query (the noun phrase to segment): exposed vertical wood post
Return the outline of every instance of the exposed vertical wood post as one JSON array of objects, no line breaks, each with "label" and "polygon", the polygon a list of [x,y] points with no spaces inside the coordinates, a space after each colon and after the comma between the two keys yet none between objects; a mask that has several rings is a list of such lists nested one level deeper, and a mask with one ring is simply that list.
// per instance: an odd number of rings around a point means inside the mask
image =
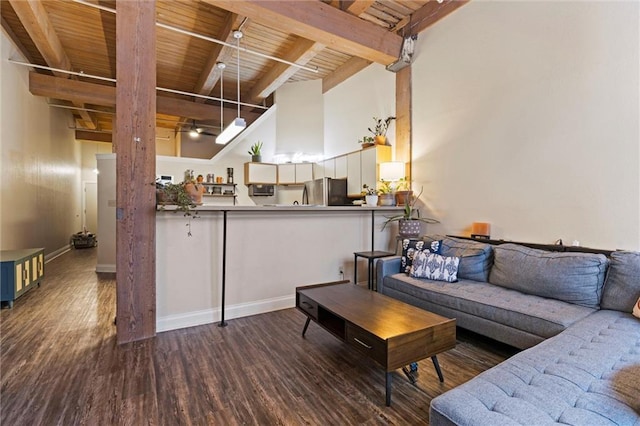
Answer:
[{"label": "exposed vertical wood post", "polygon": [[117,340],[119,344],[155,336],[156,308],[155,277],[155,172],[156,53],[155,0],[117,1],[116,36],[116,70],[117,74],[115,139],[117,155],[116,166],[116,240]]},{"label": "exposed vertical wood post", "polygon": [[403,161],[406,165],[406,177],[411,181],[412,143],[412,131],[411,112],[412,98],[411,75],[411,66],[407,66],[396,73],[396,150],[395,155],[396,161]]}]

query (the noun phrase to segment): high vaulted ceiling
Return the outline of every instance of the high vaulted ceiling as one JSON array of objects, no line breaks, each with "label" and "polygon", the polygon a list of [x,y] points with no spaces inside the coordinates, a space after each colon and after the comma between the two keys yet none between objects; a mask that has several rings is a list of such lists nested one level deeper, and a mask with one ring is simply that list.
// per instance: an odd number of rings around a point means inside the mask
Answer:
[{"label": "high vaulted ceiling", "polygon": [[[240,97],[243,118],[252,123],[271,104],[274,91],[285,82],[321,79],[325,92],[373,62],[387,65],[399,59],[403,38],[418,33],[464,4],[467,0],[357,0],[353,1],[319,0],[276,1],[272,0],[156,0],[157,72],[157,126],[178,130],[187,128],[194,122],[209,133],[217,134],[221,126],[220,102],[221,86],[225,100],[223,122],[227,123],[237,115],[237,76],[239,59]],[[116,52],[116,0],[2,0],[0,13],[3,27],[29,63],[56,69],[37,68],[30,74],[30,89],[33,94],[50,98],[50,103],[67,107],[73,115],[76,128],[89,130],[98,135],[102,132],[110,133],[115,106]],[[243,34],[238,52],[233,32],[239,29]],[[221,78],[221,70],[215,65],[220,62],[227,64]],[[79,74],[71,75],[62,71],[72,71]],[[87,78],[89,74],[103,79]],[[222,45],[211,39],[227,42]]]}]

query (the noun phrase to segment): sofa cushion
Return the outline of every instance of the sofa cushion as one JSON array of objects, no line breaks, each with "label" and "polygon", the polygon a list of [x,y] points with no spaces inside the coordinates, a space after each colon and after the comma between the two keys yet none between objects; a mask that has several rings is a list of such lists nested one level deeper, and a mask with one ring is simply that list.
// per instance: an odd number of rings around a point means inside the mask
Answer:
[{"label": "sofa cushion", "polygon": [[460,261],[458,273],[458,278],[483,282],[487,282],[493,259],[493,248],[490,244],[450,237],[436,236],[428,236],[424,239],[429,243],[435,240],[442,240],[441,254],[444,256],[455,257],[459,257]]},{"label": "sofa cushion", "polygon": [[560,300],[591,308],[599,308],[603,284],[608,261],[605,255],[590,253],[552,252],[529,248],[515,244],[508,243],[494,247],[494,264],[490,272],[489,282],[496,285],[543,297]]},{"label": "sofa cushion", "polygon": [[415,254],[422,250],[427,250],[432,253],[441,254],[441,240],[433,240],[428,243],[420,239],[404,239],[402,242],[402,251],[400,272],[410,273],[411,268]]},{"label": "sofa cushion", "polygon": [[593,314],[575,324],[562,333],[514,356],[471,380],[432,400],[431,407],[430,424],[434,426],[457,424],[473,425],[550,424],[583,425],[636,425],[640,424],[640,337],[640,324],[630,314],[609,310],[603,310]]},{"label": "sofa cushion", "polygon": [[410,271],[410,276],[416,278],[425,278],[439,281],[452,282],[457,281],[457,275],[460,258],[455,257],[447,257],[425,250],[421,250],[414,257],[413,264]]},{"label": "sofa cushion", "polygon": [[564,330],[568,326],[592,313],[593,309],[560,301],[525,294],[489,284],[459,278],[456,283],[449,283],[413,278],[401,273],[384,277],[383,291],[393,290],[410,295],[453,310],[459,311],[546,338],[553,336]]},{"label": "sofa cushion", "polygon": [[619,252],[613,252],[610,256],[610,263],[603,291],[601,306],[602,309],[610,309],[630,313],[633,309],[634,303],[640,296],[640,252],[621,251]]}]

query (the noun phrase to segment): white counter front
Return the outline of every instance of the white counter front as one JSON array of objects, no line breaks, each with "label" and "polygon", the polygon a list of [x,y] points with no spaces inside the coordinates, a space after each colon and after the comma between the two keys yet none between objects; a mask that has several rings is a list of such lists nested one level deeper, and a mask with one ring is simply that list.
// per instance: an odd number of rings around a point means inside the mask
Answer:
[{"label": "white counter front", "polygon": [[[353,281],[353,252],[371,250],[372,210],[375,218],[374,233],[375,249],[395,251],[395,237],[398,227],[392,226],[380,232],[385,216],[397,214],[400,208],[279,206],[198,206],[196,218],[189,218],[168,209],[157,213],[156,246],[157,332],[220,321],[222,283],[223,231],[223,211],[227,211],[226,279],[225,320],[291,307],[295,306],[295,287],[303,285],[347,279]],[[359,263],[358,278],[367,280],[365,261]],[[191,233],[188,237],[189,221]],[[344,277],[338,272],[344,270]]]}]

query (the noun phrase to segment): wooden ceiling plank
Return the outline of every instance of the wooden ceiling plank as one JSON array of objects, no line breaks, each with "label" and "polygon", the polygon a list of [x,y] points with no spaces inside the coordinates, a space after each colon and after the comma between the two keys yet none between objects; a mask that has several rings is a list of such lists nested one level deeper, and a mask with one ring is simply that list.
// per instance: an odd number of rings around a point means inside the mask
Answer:
[{"label": "wooden ceiling plank", "polygon": [[9,37],[15,46],[29,63],[33,63],[33,59],[28,50],[21,41],[19,37],[14,33],[11,27],[8,23],[4,18],[4,16],[0,16],[1,23],[2,27],[6,32]]},{"label": "wooden ceiling plank", "polygon": [[387,30],[319,1],[304,1],[300,2],[286,1],[254,0],[204,0],[223,9],[246,16],[267,26],[289,33],[293,33],[301,37],[321,43],[338,51],[386,65],[395,61],[399,55],[402,43],[402,38],[395,34],[390,34]]},{"label": "wooden ceiling plank", "polygon": [[[221,70],[216,67],[217,62],[227,62],[232,55],[234,49],[229,47],[218,44],[213,44],[208,61],[194,88],[194,92],[204,95],[209,95],[212,91],[220,78],[221,74]],[[230,43],[234,42],[235,40],[232,34],[234,30],[238,28],[244,17],[230,12],[223,28],[218,34],[216,38]],[[196,101],[199,102],[204,102],[203,98]]]},{"label": "wooden ceiling plank", "polygon": [[325,77],[322,82],[322,92],[325,93],[331,89],[368,66],[373,62],[357,57],[353,57],[333,72]]},{"label": "wooden ceiling plank", "polygon": [[[48,66],[64,70],[72,70],[71,63],[41,1],[9,0],[17,15],[27,32],[47,63]],[[97,128],[97,121],[94,115],[87,111],[81,110],[77,110],[85,127],[94,130]],[[68,78],[70,74],[54,71],[53,74],[61,77]],[[84,104],[74,102],[74,106],[80,108],[84,108]]]},{"label": "wooden ceiling plank", "polygon": [[[88,104],[113,107],[116,103],[116,87],[66,79],[30,72],[29,77],[29,89],[32,95],[61,99]],[[157,113],[178,116],[186,116],[195,120],[217,119],[220,115],[220,106],[205,104],[199,104],[191,101],[163,96],[157,96]],[[254,120],[259,117],[259,113],[243,111],[243,117],[249,120]],[[226,113],[235,116],[237,109],[224,107]]]},{"label": "wooden ceiling plank", "polygon": [[[254,85],[249,93],[249,103],[258,103],[268,96],[284,83],[299,70],[299,68],[288,64],[278,62]],[[323,44],[301,38],[296,43],[284,59],[301,65],[305,65],[317,55],[325,47]]]},{"label": "wooden ceiling plank", "polygon": [[421,8],[415,11],[411,16],[411,22],[409,26],[409,35],[417,34],[423,31],[433,24],[464,5],[470,0],[444,0],[443,4],[436,1],[430,1]]},{"label": "wooden ceiling plank", "polygon": [[346,1],[342,3],[343,10],[347,11],[353,15],[358,16],[364,12],[372,6],[375,2],[375,0],[354,0],[352,1]]}]

